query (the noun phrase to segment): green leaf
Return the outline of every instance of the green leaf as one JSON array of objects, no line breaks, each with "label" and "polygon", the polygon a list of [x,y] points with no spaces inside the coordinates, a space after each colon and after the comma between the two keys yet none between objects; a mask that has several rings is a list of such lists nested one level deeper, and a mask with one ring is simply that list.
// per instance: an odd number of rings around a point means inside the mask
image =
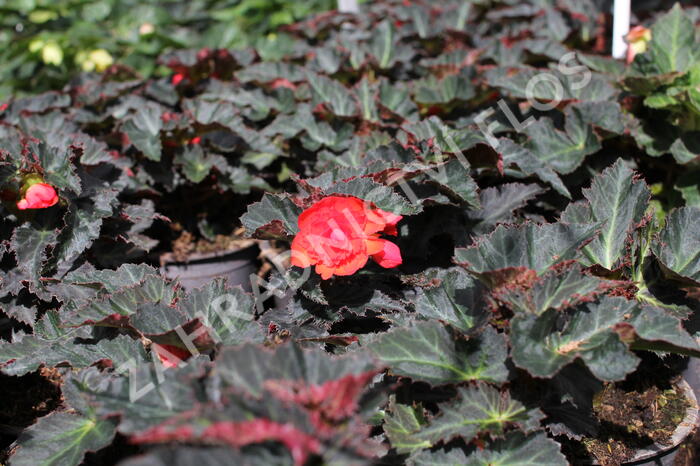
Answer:
[{"label": "green leaf", "polygon": [[13,304],[2,304],[1,311],[10,317],[29,326],[29,327],[33,327],[37,312],[37,308],[30,308],[25,306]]},{"label": "green leaf", "polygon": [[279,237],[285,237],[294,236],[298,231],[297,220],[302,211],[289,197],[279,195],[265,194],[260,202],[254,203],[248,206],[247,212],[241,218],[241,223],[245,227],[247,236],[262,237],[268,236]]},{"label": "green leaf", "polygon": [[217,278],[202,288],[189,292],[187,296],[181,299],[178,304],[179,310],[192,319],[197,318],[203,319],[216,334],[220,342],[224,345],[236,345],[249,342],[261,342],[264,336],[259,324],[255,320],[255,304],[252,296],[245,292],[239,287],[228,287],[225,279]]},{"label": "green leaf", "polygon": [[313,89],[318,101],[329,104],[332,112],[337,116],[346,117],[355,116],[357,113],[357,103],[354,97],[349,90],[349,89],[339,82],[327,77],[309,72],[307,78],[309,83]]},{"label": "green leaf", "polygon": [[530,138],[526,145],[536,157],[546,165],[554,169],[559,174],[569,174],[579,167],[586,156],[600,151],[601,145],[590,124],[583,121],[580,113],[573,108],[567,108],[567,112],[564,132],[557,129],[551,119],[545,117],[526,127],[523,132]]},{"label": "green leaf", "polygon": [[200,145],[189,145],[184,148],[182,153],[177,156],[176,162],[182,164],[182,169],[187,179],[193,183],[198,183],[205,179],[209,173],[215,162],[215,158],[209,155],[205,155],[204,151]]},{"label": "green leaf", "polygon": [[217,123],[225,127],[235,130],[237,126],[243,125],[243,121],[238,115],[238,108],[228,101],[218,99],[213,101],[202,98],[198,99],[188,99],[183,101],[183,108],[190,113],[196,122],[206,125]]},{"label": "green leaf", "polygon": [[276,160],[279,156],[279,154],[270,153],[262,152],[256,152],[252,151],[246,153],[241,159],[242,162],[248,164],[253,165],[256,169],[261,170],[268,166]]},{"label": "green leaf", "polygon": [[679,104],[679,101],[675,98],[661,93],[648,95],[644,100],[644,104],[648,107],[652,108],[659,109],[666,107],[670,107]]},{"label": "green leaf", "polygon": [[443,272],[442,269],[436,269],[435,277],[431,274],[426,276],[426,279],[439,279],[439,285],[429,288],[419,290],[413,302],[417,313],[429,319],[439,320],[465,332],[473,331],[483,325],[488,318],[486,302],[486,291],[484,286],[479,282],[475,280],[465,271],[461,268],[453,267]]},{"label": "green leaf", "polygon": [[669,149],[675,160],[680,164],[686,164],[696,159],[700,156],[700,144],[698,141],[698,137],[700,136],[700,132],[696,131],[684,133],[679,137],[674,140]]},{"label": "green leaf", "polygon": [[281,78],[287,79],[293,82],[304,80],[304,70],[302,66],[281,62],[262,62],[248,65],[236,73],[236,77],[242,82],[248,82],[255,81],[261,83],[266,83]]},{"label": "green leaf", "polygon": [[158,448],[150,448],[146,454],[132,456],[120,462],[120,466],[182,466],[203,465],[212,466],[230,464],[253,466],[294,466],[291,455],[283,456],[273,450],[263,447],[256,449],[249,447],[245,452],[229,447],[210,446],[205,448],[193,446],[177,446],[169,445]]},{"label": "green leaf", "polygon": [[378,91],[379,87],[377,83],[371,83],[367,76],[364,76],[361,81],[357,84],[356,89],[361,106],[363,119],[367,121],[379,121],[379,118],[377,105]]},{"label": "green leaf", "polygon": [[653,306],[641,305],[633,312],[628,320],[629,324],[633,327],[637,337],[644,342],[637,340],[632,344],[633,348],[671,352],[700,357],[700,345],[684,328],[682,322],[676,317],[671,315],[663,309]]},{"label": "green leaf", "polygon": [[694,61],[695,43],[694,25],[690,18],[683,10],[679,3],[676,3],[672,9],[658,20],[651,28],[652,39],[649,45],[649,55],[652,62],[660,74],[678,71],[685,72]]},{"label": "green leaf", "polygon": [[110,444],[116,432],[117,419],[102,419],[92,416],[88,417],[76,414],[60,413],[53,413],[39,419],[37,423],[25,430],[20,436],[17,442],[19,449],[10,459],[10,463],[14,466],[76,466],[82,463],[84,457],[87,452],[96,451]]},{"label": "green leaf", "polygon": [[434,170],[426,166],[427,175],[422,177],[428,182],[435,184],[444,191],[452,198],[457,200],[457,201],[473,208],[479,208],[480,204],[479,199],[478,186],[471,176],[470,172],[470,168],[466,161],[452,158],[446,162],[438,165]]},{"label": "green leaf", "polygon": [[452,336],[445,326],[437,321],[419,322],[412,326],[397,329],[383,335],[368,343],[369,348],[380,360],[388,365],[392,373],[428,382],[435,385],[475,380],[502,382],[507,379],[507,370],[504,363],[507,356],[507,347],[504,337],[489,326],[481,335],[472,337],[467,341]]},{"label": "green leaf", "polygon": [[286,131],[296,134],[297,130],[305,130],[307,137],[303,139],[304,145],[311,150],[317,150],[321,144],[333,149],[347,147],[348,141],[352,134],[353,129],[352,125],[348,124],[336,125],[336,130],[329,122],[322,120],[317,120],[308,106],[300,106],[295,115],[290,117],[291,121],[285,123]]},{"label": "green leaf", "polygon": [[460,448],[454,448],[447,452],[443,450],[431,451],[427,450],[423,451],[414,457],[408,464],[419,466],[463,466],[467,465],[467,456]]},{"label": "green leaf", "polygon": [[609,270],[614,270],[618,267],[626,251],[626,245],[628,237],[634,228],[644,216],[651,194],[645,182],[635,178],[635,173],[619,158],[616,163],[606,169],[594,178],[590,188],[583,190],[584,195],[589,202],[588,207],[591,215],[586,219],[581,218],[581,214],[586,207],[580,207],[575,220],[570,218],[570,214],[568,208],[562,215],[562,220],[566,222],[587,222],[603,224],[600,234],[582,250],[586,258],[581,261],[586,265],[597,264]]},{"label": "green leaf", "polygon": [[466,215],[473,221],[478,223],[471,229],[476,233],[481,234],[489,232],[499,223],[514,223],[515,217],[513,214],[514,211],[525,206],[533,198],[545,192],[545,190],[536,184],[509,183],[487,188],[480,192],[480,201],[481,207],[477,210],[470,210],[466,211]]},{"label": "green leaf", "polygon": [[673,211],[667,216],[666,223],[657,240],[652,245],[652,250],[661,263],[669,270],[678,275],[694,281],[697,285],[700,281],[700,227],[700,207],[683,207]]},{"label": "green leaf", "polygon": [[131,326],[149,336],[152,340],[181,347],[186,347],[178,335],[169,335],[172,339],[168,341],[162,341],[154,336],[171,332],[178,327],[184,327],[197,319],[202,324],[207,326],[209,335],[217,344],[232,345],[253,342],[262,342],[264,334],[258,323],[254,321],[255,309],[253,298],[238,287],[231,288],[226,286],[226,281],[222,278],[216,278],[204,286],[190,292],[185,296],[179,298],[176,305],[164,305],[142,306],[130,319]]},{"label": "green leaf", "polygon": [[523,268],[536,271],[539,275],[555,264],[580,257],[579,248],[596,233],[596,227],[591,225],[554,223],[541,225],[529,224],[513,227],[500,226],[490,235],[477,238],[475,244],[467,248],[456,248],[455,253],[455,261],[460,264],[464,264],[469,271],[479,274],[510,268]]},{"label": "green leaf", "polygon": [[438,79],[433,74],[424,80],[416,82],[415,101],[422,104],[448,104],[454,101],[467,101],[476,95],[475,89],[471,82],[472,78],[469,73],[462,72],[456,75],[450,75],[442,79]]},{"label": "green leaf", "polygon": [[357,375],[377,370],[373,362],[365,353],[355,353],[338,357],[321,350],[305,350],[295,343],[277,347],[273,352],[262,348],[258,345],[246,344],[241,346],[224,348],[217,360],[217,370],[226,384],[251,397],[259,398],[263,396],[266,382],[270,380],[283,380],[301,382],[308,386],[318,386],[330,381],[337,380],[349,375]]},{"label": "green leaf", "polygon": [[558,102],[572,100],[601,102],[611,100],[618,92],[612,84],[613,80],[608,77],[598,73],[591,73],[589,81],[584,85],[584,80],[581,73],[565,74],[557,70],[545,70],[534,68],[522,68],[515,70],[509,68],[499,67],[485,72],[485,78],[489,84],[502,89],[514,97],[522,99],[536,99],[548,102]]},{"label": "green leaf", "polygon": [[80,179],[75,172],[75,168],[71,160],[72,154],[67,150],[49,146],[42,142],[37,144],[32,142],[29,145],[30,150],[35,154],[41,165],[44,171],[44,178],[46,182],[59,189],[72,191],[78,195],[81,191],[81,184]]},{"label": "green leaf", "polygon": [[445,67],[456,69],[462,68],[464,64],[470,62],[470,54],[468,50],[464,49],[455,49],[443,53],[435,57],[425,58],[420,59],[420,65],[430,69],[434,72],[438,73]]},{"label": "green leaf", "polygon": [[142,233],[152,226],[155,219],[163,219],[155,211],[155,205],[153,201],[146,199],[142,199],[140,204],[123,205],[122,217],[129,221],[131,224],[124,236],[128,241],[144,251],[148,251],[158,243],[158,241],[150,238]]},{"label": "green leaf", "polygon": [[577,59],[584,65],[595,71],[613,75],[618,77],[623,75],[626,69],[625,65],[622,61],[614,59],[614,58],[601,55],[595,55],[578,52],[576,54]]},{"label": "green leaf", "polygon": [[68,399],[71,406],[82,407],[88,406],[101,416],[121,414],[119,428],[120,432],[129,434],[144,430],[157,425],[176,415],[192,409],[197,401],[203,401],[202,397],[197,396],[196,389],[191,382],[197,372],[196,361],[181,368],[164,370],[159,373],[154,370],[155,365],[133,362],[114,367],[121,373],[102,373],[94,367],[86,369],[67,378],[64,389],[69,394]]},{"label": "green leaf", "polygon": [[700,145],[697,141],[697,132],[682,132],[681,128],[662,118],[652,118],[654,119],[640,120],[632,119],[628,126],[637,143],[637,145],[644,149],[647,154],[654,157],[659,157],[670,152],[679,164],[685,164],[700,156]]},{"label": "green leaf", "polygon": [[79,286],[84,286],[92,289],[96,287],[103,289],[109,293],[113,293],[126,287],[130,287],[138,284],[144,280],[150,275],[157,275],[158,273],[156,269],[148,265],[142,264],[124,264],[115,270],[106,269],[102,270],[92,270],[86,271],[79,269],[71,272],[63,278],[63,282]]},{"label": "green leaf", "polygon": [[430,22],[430,17],[426,14],[426,10],[422,7],[417,5],[410,7],[406,8],[410,16],[410,18],[420,38],[423,39],[427,38],[432,33],[438,33],[442,31],[431,31]]},{"label": "green leaf", "polygon": [[629,118],[628,114],[623,113],[621,106],[618,102],[606,101],[598,102],[578,102],[570,104],[566,109],[571,108],[571,112],[578,113],[583,121],[588,125],[592,125],[598,127],[616,134],[623,134],[626,127],[626,122]]},{"label": "green leaf", "polygon": [[67,228],[62,231],[59,240],[60,244],[56,255],[59,261],[70,264],[94,242],[99,236],[104,219],[112,215],[113,211],[113,206],[119,193],[115,190],[106,189],[92,196],[94,202],[87,205],[74,203],[70,205],[65,220]]},{"label": "green leaf", "polygon": [[400,42],[397,36],[397,32],[390,20],[383,20],[376,25],[372,31],[372,36],[368,46],[369,52],[374,58],[379,68],[384,69],[392,68],[398,61],[402,61],[408,59],[413,56],[415,52],[410,48]]},{"label": "green leaf", "polygon": [[622,298],[605,298],[596,304],[589,304],[583,309],[576,309],[562,327],[562,317],[559,312],[553,310],[547,311],[538,316],[521,314],[511,319],[511,333],[512,355],[514,363],[534,376],[550,378],[566,365],[580,357],[597,378],[607,381],[616,381],[621,380],[636,368],[640,360],[631,353],[615,331],[615,326],[624,321],[626,314],[630,314],[636,307],[636,303]]},{"label": "green leaf", "polygon": [[469,466],[540,466],[545,464],[549,466],[566,466],[570,464],[560,450],[560,445],[552,439],[548,438],[546,434],[539,432],[528,435],[518,432],[513,432],[506,435],[505,439],[496,441],[490,444],[486,448],[476,451],[470,455],[463,464]]},{"label": "green leaf", "polygon": [[507,433],[504,439],[490,443],[485,448],[476,450],[468,456],[460,448],[454,448],[447,452],[443,450],[431,451],[423,451],[413,459],[411,464],[418,466],[540,466],[544,465],[551,466],[565,466],[569,464],[565,456],[561,453],[559,444],[540,432],[528,435],[518,432]]},{"label": "green leaf", "polygon": [[9,375],[21,375],[34,371],[43,365],[50,367],[67,364],[75,368],[87,367],[102,359],[111,360],[116,366],[130,359],[137,358],[141,361],[146,361],[147,357],[141,343],[126,336],[120,336],[112,340],[103,340],[95,344],[78,343],[75,338],[89,338],[89,334],[78,329],[64,329],[60,327],[60,323],[56,313],[50,312],[37,322],[34,334],[18,337],[11,343],[0,344],[0,363],[5,363],[2,367],[2,372]]},{"label": "green leaf", "polygon": [[412,204],[405,198],[397,193],[390,187],[373,181],[367,178],[355,178],[349,181],[336,183],[325,190],[326,195],[335,194],[344,194],[358,198],[372,203],[381,209],[390,212],[401,215],[410,215],[418,213],[422,210],[421,206]]},{"label": "green leaf", "polygon": [[408,453],[431,446],[431,442],[419,438],[415,435],[428,423],[425,417],[423,408],[419,405],[415,407],[397,403],[393,395],[389,402],[388,411],[383,425],[383,429],[392,447],[396,449],[399,454]]},{"label": "green leaf", "polygon": [[[228,178],[219,179],[222,186],[229,187],[234,192],[238,194],[249,194],[253,188],[260,191],[273,191],[274,189],[261,177],[252,175],[246,167],[229,167]],[[223,159],[216,156],[219,161]],[[218,160],[215,164],[219,165]]]},{"label": "green leaf", "polygon": [[[238,108],[233,109],[236,111],[240,109],[242,115],[253,121],[261,121],[268,117],[273,107],[284,108],[285,104],[275,100],[267,95],[260,89],[255,89],[250,91],[240,88],[234,87],[229,85],[226,99],[232,101]],[[221,113],[222,117],[230,121],[236,118],[229,111]],[[228,122],[227,126],[235,131],[235,126]],[[289,110],[294,110],[292,106]]]},{"label": "green leaf", "polygon": [[598,294],[603,292],[613,284],[592,275],[584,274],[580,266],[577,264],[563,271],[553,270],[547,272],[528,289],[512,288],[507,288],[498,294],[499,300],[507,303],[514,311],[531,313],[539,315],[550,309],[561,310],[590,300]]},{"label": "green leaf", "polygon": [[[517,174],[519,178],[526,176],[535,175],[540,179],[550,185],[558,192],[568,198],[572,198],[570,193],[557,173],[550,167],[534,155],[532,151],[522,146],[507,138],[500,138],[498,141],[498,150],[502,154],[504,170],[507,175]],[[514,171],[508,167],[514,166],[518,167],[519,171],[514,173]]]},{"label": "green leaf", "polygon": [[66,323],[72,325],[93,324],[114,325],[113,321],[120,322],[121,317],[127,317],[133,315],[142,307],[149,307],[154,304],[170,305],[175,296],[174,287],[166,282],[163,277],[156,275],[148,275],[140,282],[134,286],[128,287],[90,302],[76,311],[73,315],[69,316]]},{"label": "green leaf", "polygon": [[480,144],[487,145],[488,141],[482,133],[475,129],[469,128],[453,129],[444,122],[438,116],[431,116],[414,124],[408,123],[403,125],[402,129],[407,132],[412,134],[417,140],[427,140],[432,139],[435,155],[427,158],[440,162],[443,161],[442,154],[448,154],[459,155],[465,168],[469,166],[462,153],[476,147]]},{"label": "green leaf", "polygon": [[571,28],[568,26],[567,21],[563,14],[558,10],[554,8],[546,8],[545,12],[545,16],[548,27],[548,31],[543,31],[550,36],[556,41],[563,42],[571,32]]},{"label": "green leaf", "polygon": [[400,82],[392,83],[382,78],[380,88],[380,101],[382,105],[391,111],[408,120],[413,121],[417,120],[418,108],[411,98],[408,88]]},{"label": "green leaf", "polygon": [[501,435],[507,427],[514,425],[527,432],[539,429],[539,422],[545,416],[538,410],[529,410],[520,402],[512,399],[508,391],[502,392],[483,383],[473,387],[458,387],[459,400],[440,405],[442,414],[431,421],[429,426],[423,429],[417,434],[418,438],[427,440],[433,445],[441,441],[447,442],[455,437],[461,437],[468,442],[481,433],[489,433],[495,435]]},{"label": "green leaf", "polygon": [[17,227],[14,231],[10,244],[11,249],[14,250],[18,265],[28,276],[37,285],[42,275],[42,270],[47,258],[46,248],[53,247],[57,241],[57,232],[49,229],[40,229],[30,223],[26,223]]},{"label": "green leaf", "polygon": [[161,118],[161,108],[156,104],[142,105],[134,115],[127,119],[123,127],[132,144],[148,158],[154,161],[160,161],[162,149],[160,134],[163,124]]}]

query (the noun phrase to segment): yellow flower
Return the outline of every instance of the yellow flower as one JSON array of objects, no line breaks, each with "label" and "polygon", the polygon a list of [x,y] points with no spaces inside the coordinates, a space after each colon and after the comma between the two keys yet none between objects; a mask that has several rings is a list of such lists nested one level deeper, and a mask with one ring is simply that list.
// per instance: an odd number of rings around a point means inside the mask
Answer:
[{"label": "yellow flower", "polygon": [[40,51],[44,46],[45,45],[45,41],[37,38],[30,41],[28,48],[31,53],[36,53]]},{"label": "yellow flower", "polygon": [[109,52],[103,49],[96,49],[89,53],[88,60],[94,63],[95,71],[101,72],[103,71],[113,64],[114,62],[113,58]]},{"label": "yellow flower", "polygon": [[93,71],[102,72],[114,63],[113,56],[103,49],[96,49],[87,53],[82,51],[77,54],[75,59],[76,63],[80,65],[83,70],[88,72]]},{"label": "yellow flower", "polygon": [[37,24],[41,24],[58,18],[58,14],[56,12],[48,10],[35,10],[30,12],[28,18],[30,22]]},{"label": "yellow flower", "polygon": [[41,49],[41,57],[43,62],[48,65],[54,65],[58,66],[62,63],[63,59],[63,52],[61,47],[57,43],[53,42],[47,42]]}]

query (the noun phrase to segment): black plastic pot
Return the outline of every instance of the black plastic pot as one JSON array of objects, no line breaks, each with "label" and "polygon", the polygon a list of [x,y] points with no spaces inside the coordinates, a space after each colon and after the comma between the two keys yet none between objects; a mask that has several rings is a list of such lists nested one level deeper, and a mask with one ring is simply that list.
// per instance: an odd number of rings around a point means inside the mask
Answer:
[{"label": "black plastic pot", "polygon": [[217,277],[225,277],[229,286],[241,285],[247,291],[251,291],[250,275],[256,273],[258,269],[258,258],[260,250],[257,243],[234,251],[213,253],[197,253],[189,255],[186,261],[176,261],[170,252],[161,256],[161,273],[169,279],[177,279],[186,291],[205,285]]}]

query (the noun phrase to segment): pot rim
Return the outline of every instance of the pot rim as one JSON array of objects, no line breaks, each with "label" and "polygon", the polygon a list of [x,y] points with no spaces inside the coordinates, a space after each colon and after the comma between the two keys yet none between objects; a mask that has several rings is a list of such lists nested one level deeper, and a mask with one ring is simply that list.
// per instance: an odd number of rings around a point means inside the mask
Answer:
[{"label": "pot rim", "polygon": [[[193,253],[188,255],[186,260],[182,261],[175,258],[173,252],[162,253],[159,258],[161,267],[170,266],[190,266],[197,265],[201,262],[213,262],[217,260],[224,261],[229,258],[232,260],[237,256],[243,256],[257,249],[259,250],[259,246],[256,241],[251,240],[251,243],[246,245],[225,251],[217,251],[205,253]],[[250,259],[255,259],[259,253],[259,251]]]},{"label": "pot rim", "polygon": [[[631,458],[622,464],[632,465],[652,458],[656,456],[672,450],[682,443],[700,422],[700,416],[699,412],[698,401],[692,388],[684,377],[674,384],[680,389],[682,393],[690,403],[684,418],[679,424],[673,434],[668,445],[663,445],[656,442],[648,447],[638,450],[633,458]],[[593,459],[589,464],[596,465],[600,464],[597,460]]]}]

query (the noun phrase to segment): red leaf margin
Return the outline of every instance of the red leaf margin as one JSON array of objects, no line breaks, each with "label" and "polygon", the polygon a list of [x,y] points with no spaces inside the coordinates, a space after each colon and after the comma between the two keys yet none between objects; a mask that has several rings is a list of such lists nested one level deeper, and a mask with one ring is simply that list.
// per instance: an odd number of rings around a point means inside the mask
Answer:
[{"label": "red leaf margin", "polygon": [[358,400],[367,385],[379,371],[373,370],[358,374],[350,374],[335,380],[329,381],[319,385],[307,385],[303,382],[299,382],[284,380],[271,380],[265,381],[264,385],[267,391],[280,400],[299,404],[311,411],[318,411],[318,415],[314,416],[314,412],[310,413],[317,428],[321,429],[325,426],[323,420],[340,421],[352,415],[358,407]]},{"label": "red leaf margin", "polygon": [[287,423],[283,424],[262,418],[241,422],[225,421],[215,422],[204,429],[201,433],[197,434],[191,426],[185,425],[170,429],[165,425],[160,425],[130,437],[130,442],[136,444],[162,443],[176,441],[180,442],[199,441],[222,443],[238,448],[248,445],[268,441],[274,441],[283,444],[290,452],[296,465],[302,466],[311,454],[319,454],[321,450],[321,444],[319,440],[301,431],[291,424]]}]

